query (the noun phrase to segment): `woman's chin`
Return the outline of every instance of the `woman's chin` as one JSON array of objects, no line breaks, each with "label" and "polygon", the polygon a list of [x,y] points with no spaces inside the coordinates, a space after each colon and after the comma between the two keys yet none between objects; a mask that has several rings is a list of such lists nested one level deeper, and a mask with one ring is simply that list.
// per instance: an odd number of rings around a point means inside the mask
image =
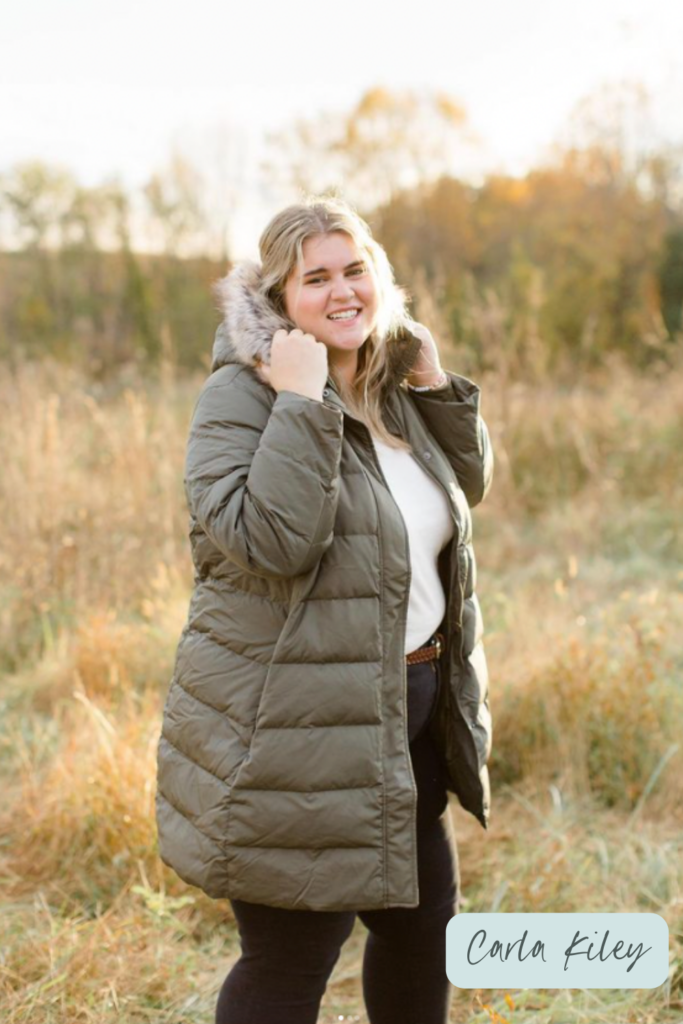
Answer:
[{"label": "woman's chin", "polygon": [[357,330],[344,333],[340,332],[330,332],[324,340],[325,344],[330,347],[345,350],[359,349],[364,343],[367,336],[364,331]]},{"label": "woman's chin", "polygon": [[310,331],[317,339],[328,347],[342,351],[359,350],[371,335],[375,326],[373,321],[369,322],[364,316],[361,322],[347,325],[336,325],[328,321],[316,324],[317,328]]}]

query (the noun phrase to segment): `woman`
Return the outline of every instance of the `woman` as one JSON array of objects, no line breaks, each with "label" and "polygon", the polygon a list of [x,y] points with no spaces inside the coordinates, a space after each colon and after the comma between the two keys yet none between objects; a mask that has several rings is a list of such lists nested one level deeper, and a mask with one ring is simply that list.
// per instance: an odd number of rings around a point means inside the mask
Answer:
[{"label": "woman", "polygon": [[385,254],[361,219],[339,200],[317,199],[285,209],[272,220],[260,239],[261,264],[239,264],[219,287],[225,319],[216,336],[211,371],[197,402],[190,431],[185,481],[196,583],[178,652],[160,737],[157,809],[161,856],[183,879],[214,897],[231,899],[243,952],[219,993],[216,1024],[312,1024],[338,954],[358,915],[369,930],[363,969],[364,996],[372,1024],[444,1024],[450,988],[445,973],[445,927],[456,908],[455,850],[445,826],[448,788],[486,826],[490,732],[481,614],[473,590],[475,575],[469,507],[481,501],[490,486],[493,460],[475,383],[441,369],[437,346],[428,329],[410,320]]}]

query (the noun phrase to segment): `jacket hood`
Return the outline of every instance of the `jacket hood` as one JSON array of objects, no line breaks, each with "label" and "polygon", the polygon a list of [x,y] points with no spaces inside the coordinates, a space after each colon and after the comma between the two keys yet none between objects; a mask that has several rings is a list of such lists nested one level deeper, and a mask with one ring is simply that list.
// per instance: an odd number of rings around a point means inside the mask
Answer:
[{"label": "jacket hood", "polygon": [[[279,314],[260,292],[261,267],[253,261],[242,261],[229,274],[218,282],[215,290],[223,320],[217,331],[212,354],[211,373],[227,364],[236,362],[254,367],[261,361],[269,362],[272,339],[277,329],[293,330],[290,320]],[[402,329],[388,341],[387,354],[390,366],[389,384],[397,385],[408,374],[421,349],[421,341],[406,329]]]}]

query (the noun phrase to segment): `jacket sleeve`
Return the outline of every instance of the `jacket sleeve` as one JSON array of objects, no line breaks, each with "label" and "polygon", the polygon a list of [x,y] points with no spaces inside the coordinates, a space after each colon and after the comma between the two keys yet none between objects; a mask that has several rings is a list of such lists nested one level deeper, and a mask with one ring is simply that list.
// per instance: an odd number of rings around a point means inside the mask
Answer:
[{"label": "jacket sleeve", "polygon": [[480,503],[489,491],[493,475],[494,459],[487,427],[479,412],[480,388],[468,378],[446,371],[450,386],[431,392],[420,393],[409,391],[417,409],[428,428],[448,458],[471,508]]},{"label": "jacket sleeve", "polygon": [[198,400],[191,425],[185,468],[185,489],[190,512],[215,546],[244,570],[268,577],[294,577],[314,567],[333,540],[333,527],[339,494],[343,420],[341,410],[290,391],[279,392],[272,407],[261,397],[233,380],[205,387]]}]

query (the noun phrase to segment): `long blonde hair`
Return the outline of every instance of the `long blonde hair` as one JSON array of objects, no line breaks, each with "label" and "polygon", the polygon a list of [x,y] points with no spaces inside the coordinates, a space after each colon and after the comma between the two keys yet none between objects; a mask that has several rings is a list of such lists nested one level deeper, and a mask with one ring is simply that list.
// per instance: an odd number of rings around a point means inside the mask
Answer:
[{"label": "long blonde hair", "polygon": [[347,234],[366,257],[378,291],[378,313],[375,327],[359,351],[357,372],[351,384],[330,365],[330,374],[350,412],[365,422],[369,429],[389,446],[411,450],[406,442],[389,433],[382,419],[382,390],[388,376],[387,343],[409,323],[405,292],[396,285],[392,269],[383,247],[373,238],[368,224],[343,199],[327,196],[312,196],[303,202],[285,208],[271,220],[261,235],[259,247],[262,266],[261,289],[264,296],[283,317],[287,319],[284,298],[285,285],[294,267],[303,264],[303,243],[312,236],[340,232]]}]

